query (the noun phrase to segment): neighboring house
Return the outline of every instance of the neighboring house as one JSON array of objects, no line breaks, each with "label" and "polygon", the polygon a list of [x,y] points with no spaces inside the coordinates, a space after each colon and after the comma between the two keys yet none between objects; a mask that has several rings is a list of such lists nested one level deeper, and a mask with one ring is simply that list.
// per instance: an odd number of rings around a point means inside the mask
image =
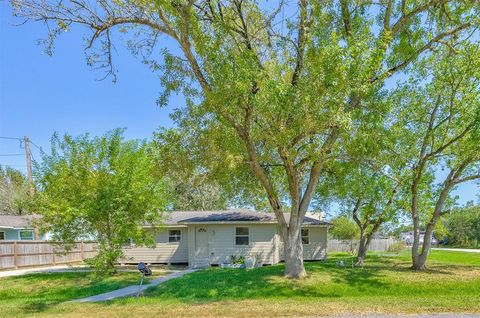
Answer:
[{"label": "neighboring house", "polygon": [[[256,257],[262,264],[276,264],[283,260],[283,244],[279,233],[278,224],[274,214],[241,209],[224,211],[185,211],[171,212],[164,222],[165,226],[156,236],[156,248],[138,247],[129,247],[124,250],[125,254],[124,263],[134,263],[142,261],[149,263],[185,263],[191,266],[199,266],[218,265],[229,261],[232,255],[238,256],[242,255]],[[330,224],[318,219],[305,217],[302,233],[305,260],[321,260],[326,258],[327,238],[327,232]],[[285,214],[288,223],[289,215]]]},{"label": "neighboring house", "polygon": [[[400,233],[399,237],[402,242],[403,240],[406,244],[407,245],[412,245],[413,243],[414,234],[413,231],[406,231],[408,232],[404,232]],[[423,244],[425,233],[425,231],[420,231],[419,238],[419,244]],[[432,234],[431,244],[433,245],[437,245],[438,244],[438,240],[435,237],[433,233]]]},{"label": "neighboring house", "polygon": [[33,221],[40,217],[37,215],[0,215],[0,240],[41,240],[45,239],[45,235],[38,232],[34,225],[33,226]]}]

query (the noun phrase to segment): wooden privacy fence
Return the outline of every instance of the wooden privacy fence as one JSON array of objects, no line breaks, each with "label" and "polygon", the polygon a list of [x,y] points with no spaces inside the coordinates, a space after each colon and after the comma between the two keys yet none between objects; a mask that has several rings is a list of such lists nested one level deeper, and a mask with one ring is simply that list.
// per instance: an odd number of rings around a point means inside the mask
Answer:
[{"label": "wooden privacy fence", "polygon": [[75,242],[73,247],[68,250],[64,249],[59,243],[47,241],[0,241],[0,269],[15,269],[23,267],[49,265],[65,264],[79,262],[96,255],[96,243],[92,242]]},{"label": "wooden privacy fence", "polygon": [[[349,252],[352,248],[356,250],[358,247],[358,241],[354,241],[352,242],[333,239],[329,239],[327,243],[327,252]],[[386,239],[373,239],[369,246],[369,251],[378,251],[382,252],[384,251],[388,251],[391,245],[399,241],[390,237]]]}]

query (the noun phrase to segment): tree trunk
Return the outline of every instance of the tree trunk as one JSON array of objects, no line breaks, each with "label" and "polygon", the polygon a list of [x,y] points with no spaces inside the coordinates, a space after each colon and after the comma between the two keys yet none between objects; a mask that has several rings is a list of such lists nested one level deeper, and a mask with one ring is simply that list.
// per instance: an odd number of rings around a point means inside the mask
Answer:
[{"label": "tree trunk", "polygon": [[366,234],[365,231],[361,231],[361,234],[358,249],[356,265],[358,266],[362,266],[368,250],[368,246],[370,242],[370,240],[368,239]]},{"label": "tree trunk", "polygon": [[413,223],[414,227],[413,234],[412,255],[412,268],[417,270],[418,266],[419,258],[419,254],[420,236],[420,228],[419,223],[418,216],[414,216],[413,219]]},{"label": "tree trunk", "polygon": [[433,230],[435,226],[436,222],[436,220],[434,223],[430,222],[427,226],[424,236],[424,240],[422,246],[422,250],[419,254],[417,249],[417,254],[412,266],[414,270],[425,270],[426,268],[426,260],[430,249],[432,234],[433,236]]},{"label": "tree trunk", "polygon": [[411,193],[412,193],[411,204],[411,210],[413,226],[413,233],[412,256],[412,268],[416,270],[419,260],[419,252],[418,252],[420,237],[420,228],[418,210],[418,182],[417,180],[413,183]]},{"label": "tree trunk", "polygon": [[[450,182],[446,182],[444,187],[440,193],[438,200],[437,200],[433,214],[425,229],[424,240],[422,246],[422,250],[420,254],[418,251],[418,245],[415,250],[416,252],[416,256],[413,260],[412,266],[414,270],[426,270],[426,260],[431,247],[431,242],[433,235],[434,230],[437,223],[441,215],[450,190],[453,184],[449,181]],[[413,255],[413,246],[412,248],[412,257]]]},{"label": "tree trunk", "polygon": [[304,267],[303,254],[303,245],[301,240],[300,231],[300,226],[296,229],[290,228],[288,232],[288,236],[284,241],[284,247],[285,267],[284,276],[288,278],[299,279],[305,278],[307,275]]}]

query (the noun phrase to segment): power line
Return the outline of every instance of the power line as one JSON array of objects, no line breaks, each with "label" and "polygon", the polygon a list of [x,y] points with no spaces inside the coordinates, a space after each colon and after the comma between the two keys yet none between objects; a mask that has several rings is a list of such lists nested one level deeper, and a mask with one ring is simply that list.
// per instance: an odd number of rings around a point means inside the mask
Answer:
[{"label": "power line", "polygon": [[[0,139],[12,140],[16,140],[20,142],[20,148],[23,149],[24,149],[23,145],[24,141],[23,138],[14,137],[10,137],[0,136]],[[36,147],[40,152],[44,152],[43,151],[42,147],[39,146],[31,140],[29,138],[29,143]]]},{"label": "power line", "polygon": [[42,152],[43,152],[42,148],[37,145],[31,140],[28,141],[33,145],[39,150]]},{"label": "power line", "polygon": [[0,154],[0,156],[22,156],[25,154],[21,153],[17,154],[19,153],[15,154]]},{"label": "power line", "polygon": [[22,145],[23,143],[23,139],[15,137],[10,137],[0,136],[0,139],[11,140],[15,140],[19,141],[20,145],[18,146],[22,149],[24,149]]},{"label": "power line", "polygon": [[10,139],[22,141],[22,139],[21,138],[13,137],[8,137],[0,136],[0,139]]}]

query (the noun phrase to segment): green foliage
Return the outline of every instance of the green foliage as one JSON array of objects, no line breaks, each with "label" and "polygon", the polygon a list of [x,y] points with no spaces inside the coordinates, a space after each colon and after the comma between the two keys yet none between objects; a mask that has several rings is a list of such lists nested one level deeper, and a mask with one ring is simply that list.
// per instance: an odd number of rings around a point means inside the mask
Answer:
[{"label": "green foliage", "polygon": [[447,236],[449,244],[457,246],[473,248],[480,248],[480,206],[474,206],[454,209],[446,218],[443,223],[448,232]]},{"label": "green foliage", "polygon": [[181,132],[175,129],[161,129],[154,133],[154,142],[152,146],[156,167],[160,174],[164,176],[168,185],[170,201],[169,208],[173,210],[221,210],[233,205],[239,195],[235,188],[235,178],[226,176],[219,170],[217,165],[223,163],[214,150],[204,149],[200,151],[196,145],[205,141],[196,133],[187,131]]},{"label": "green foliage", "polygon": [[359,229],[355,223],[349,218],[345,216],[341,216],[332,220],[333,228],[329,232],[335,238],[341,240],[346,240],[345,241],[357,239],[359,236]]},{"label": "green foliage", "polygon": [[[405,163],[407,168],[400,175],[410,199],[410,213],[415,226],[419,228],[424,226],[427,231],[434,230],[437,223],[445,213],[454,207],[456,198],[450,194],[460,184],[480,178],[480,95],[480,48],[478,43],[463,42],[453,51],[449,48],[442,48],[414,64],[413,71],[405,84],[393,92],[390,97],[392,103],[397,103],[396,111],[392,113],[392,123],[390,129],[396,141],[391,148],[393,153]],[[438,169],[444,170],[444,177],[438,177]],[[429,246],[423,246],[423,256],[428,252]]]},{"label": "green foliage", "polygon": [[[404,232],[412,231],[413,229],[413,225],[409,224],[400,224],[400,225],[392,227],[392,228],[389,233],[389,235],[399,238],[400,234]],[[424,228],[421,228],[421,230],[424,230]]]},{"label": "green foliage", "polygon": [[244,264],[245,262],[245,256],[241,255],[231,255],[230,258],[230,263],[233,264]]},{"label": "green foliage", "polygon": [[27,178],[19,171],[9,167],[2,167],[0,164],[0,213],[11,214],[23,214],[28,213],[31,202],[31,198],[29,195],[29,186]]},{"label": "green foliage", "polygon": [[99,137],[90,138],[88,134],[74,138],[69,135],[61,137],[55,134],[52,139],[52,154],[44,154],[41,161],[36,168],[36,178],[39,190],[36,196],[36,210],[43,216],[42,221],[44,230],[53,233],[54,239],[67,243],[80,239],[94,239],[98,242],[99,254],[91,261],[98,269],[113,270],[113,265],[122,255],[122,247],[132,239],[137,245],[152,244],[154,239],[142,226],[146,221],[156,227],[160,225],[163,210],[166,205],[166,197],[164,185],[160,177],[155,175],[153,159],[149,152],[149,146],[143,141],[124,141],[122,136],[123,130],[117,129]]}]

